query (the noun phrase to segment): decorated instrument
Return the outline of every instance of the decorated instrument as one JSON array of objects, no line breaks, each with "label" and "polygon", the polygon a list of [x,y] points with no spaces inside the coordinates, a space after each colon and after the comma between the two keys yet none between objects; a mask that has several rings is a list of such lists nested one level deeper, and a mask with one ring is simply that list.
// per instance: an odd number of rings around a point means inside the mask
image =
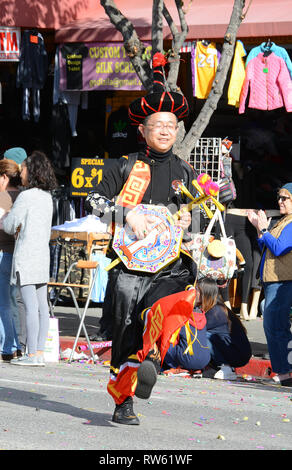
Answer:
[{"label": "decorated instrument", "polygon": [[205,203],[210,197],[221,211],[225,209],[215,198],[219,191],[219,187],[217,183],[213,182],[209,176],[204,177],[200,174],[196,182],[198,189],[199,196],[195,198],[189,192],[181,181],[173,181],[173,187],[176,191],[180,191],[187,195],[191,200],[187,205],[172,215],[167,207],[143,204],[139,204],[132,210],[138,214],[143,214],[151,217],[152,221],[152,229],[144,239],[140,240],[136,237],[129,225],[122,226],[116,225],[112,246],[118,258],[111,263],[105,270],[109,270],[121,261],[130,270],[155,273],[174,261],[179,258],[183,234],[183,229],[175,224],[185,211],[191,211],[194,206],[202,205],[210,219],[213,215]]}]

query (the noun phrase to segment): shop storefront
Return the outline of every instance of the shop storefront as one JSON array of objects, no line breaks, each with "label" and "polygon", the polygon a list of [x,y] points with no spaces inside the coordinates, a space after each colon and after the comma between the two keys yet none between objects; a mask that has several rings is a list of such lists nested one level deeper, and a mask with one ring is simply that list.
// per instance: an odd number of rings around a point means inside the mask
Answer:
[{"label": "shop storefront", "polygon": [[[19,8],[8,8],[0,15],[0,23],[5,27],[18,27],[21,35],[27,30],[40,34],[43,39],[47,67],[46,77],[40,90],[40,109],[39,116],[34,115],[34,103],[32,94],[25,102],[23,85],[17,82],[18,60],[16,56],[9,61],[0,56],[0,81],[2,89],[0,107],[0,151],[16,145],[25,147],[28,152],[37,147],[43,148],[53,160],[60,179],[65,185],[69,183],[72,158],[114,157],[135,149],[137,136],[127,124],[124,115],[128,104],[138,95],[144,93],[130,62],[125,56],[121,35],[111,24],[99,2],[89,1],[86,7],[77,8],[77,2],[72,1],[71,8],[63,6],[56,13],[39,1],[39,11],[24,12]],[[239,187],[237,205],[252,207],[257,204],[270,207],[275,198],[268,192],[291,173],[291,114],[284,106],[273,109],[258,109],[249,107],[247,98],[243,112],[239,113],[238,109],[230,100],[228,95],[232,70],[230,69],[223,95],[202,137],[228,137],[241,147],[235,158],[240,160],[239,171],[234,176]],[[186,16],[189,26],[188,40],[183,49],[180,73],[178,83],[190,102],[191,114],[185,125],[188,130],[199,113],[208,95],[197,95],[194,89],[194,65],[193,52],[203,37],[220,56],[223,36],[231,14],[233,1],[223,0],[219,2],[197,2],[190,9]],[[268,0],[252,0],[249,11],[238,32],[245,54],[241,59],[245,62],[250,51],[269,40],[286,51],[288,56],[292,57],[291,15],[288,14],[289,2],[282,0],[276,3]],[[127,1],[126,14],[133,22],[140,37],[147,43],[151,36],[150,13],[151,5],[137,5],[131,1]],[[77,42],[80,59],[74,59],[74,48]],[[116,2],[123,12],[123,0]],[[165,33],[167,49],[169,43],[169,33]],[[24,112],[24,103],[29,104],[28,112]],[[59,70],[56,57],[63,63]],[[55,76],[60,71],[60,82]],[[166,2],[172,12],[171,2]],[[66,63],[66,57],[72,56]]]}]

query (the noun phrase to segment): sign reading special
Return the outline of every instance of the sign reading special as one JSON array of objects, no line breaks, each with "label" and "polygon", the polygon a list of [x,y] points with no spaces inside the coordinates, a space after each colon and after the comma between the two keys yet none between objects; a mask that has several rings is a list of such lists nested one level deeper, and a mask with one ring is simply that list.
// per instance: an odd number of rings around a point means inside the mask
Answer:
[{"label": "sign reading special", "polygon": [[96,187],[101,181],[103,177],[105,169],[111,166],[115,163],[116,159],[105,159],[97,157],[92,158],[72,158],[71,169],[71,179],[70,196],[87,196],[90,191],[94,191]]},{"label": "sign reading special", "polygon": [[[70,43],[60,45],[59,50],[60,76],[60,90],[80,90],[84,91],[109,90],[140,90],[144,88],[128,56],[122,43]],[[146,49],[145,54],[150,57],[151,55],[151,44]]]}]

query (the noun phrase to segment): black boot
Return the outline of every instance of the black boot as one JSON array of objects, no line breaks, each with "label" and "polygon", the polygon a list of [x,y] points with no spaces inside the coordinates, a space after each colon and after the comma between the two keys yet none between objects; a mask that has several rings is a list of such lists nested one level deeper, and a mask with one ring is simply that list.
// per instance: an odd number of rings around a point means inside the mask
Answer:
[{"label": "black boot", "polygon": [[116,405],[112,419],[113,422],[121,424],[135,425],[139,425],[140,423],[139,419],[138,418],[134,413],[133,408],[133,401],[132,397],[127,397],[125,401],[121,404],[120,405]]},{"label": "black boot", "polygon": [[152,389],[155,384],[157,380],[157,372],[156,368],[154,364],[151,360],[146,359],[140,366],[137,373],[137,378],[138,380],[136,389],[135,394],[138,398],[144,399],[148,399],[150,397]]}]

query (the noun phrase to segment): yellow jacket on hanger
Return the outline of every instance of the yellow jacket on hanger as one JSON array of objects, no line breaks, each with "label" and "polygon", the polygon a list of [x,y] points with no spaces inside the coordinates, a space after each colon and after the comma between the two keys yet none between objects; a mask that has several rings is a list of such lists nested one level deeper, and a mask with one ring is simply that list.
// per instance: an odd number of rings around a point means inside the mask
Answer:
[{"label": "yellow jacket on hanger", "polygon": [[206,46],[203,41],[197,41],[195,48],[193,48],[191,52],[192,60],[191,58],[192,74],[193,95],[197,98],[203,99],[207,98],[211,90],[212,85],[214,80],[221,55],[219,51],[216,49],[216,45],[213,41]]},{"label": "yellow jacket on hanger", "polygon": [[246,56],[246,52],[243,44],[239,39],[236,44],[232,69],[228,91],[228,104],[236,107],[240,107],[239,106],[240,95],[245,76],[245,64],[244,57]]}]

